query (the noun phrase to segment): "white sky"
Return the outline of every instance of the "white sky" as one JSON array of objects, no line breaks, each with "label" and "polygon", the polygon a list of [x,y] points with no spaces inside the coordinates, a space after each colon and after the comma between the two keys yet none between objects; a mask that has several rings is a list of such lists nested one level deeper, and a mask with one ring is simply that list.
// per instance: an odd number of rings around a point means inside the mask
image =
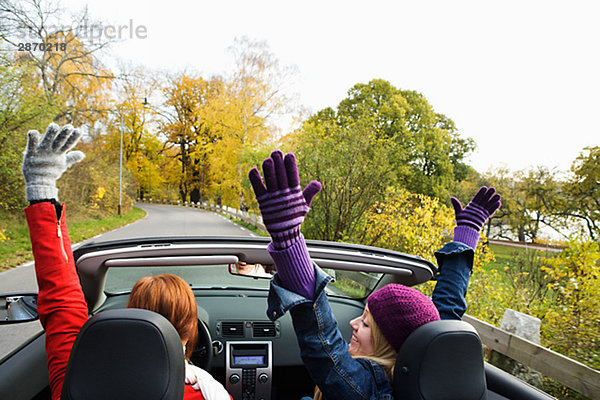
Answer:
[{"label": "white sky", "polygon": [[[144,25],[147,29],[147,39],[127,39],[114,48],[120,57],[149,67],[178,71],[194,69],[205,75],[224,74],[231,66],[231,58],[227,50],[237,35],[267,41],[271,50],[284,65],[297,65],[300,74],[298,88],[300,103],[314,111],[330,106],[335,108],[353,84],[377,78],[388,80],[397,88],[420,91],[435,109],[454,120],[461,135],[473,138],[479,147],[469,160],[478,171],[484,172],[492,166],[506,165],[515,171],[540,164],[566,171],[584,146],[600,146],[600,129],[597,123],[600,111],[600,3],[595,1],[410,1],[261,1],[145,1],[104,0],[89,3],[90,14],[114,25]],[[62,4],[79,8],[86,1],[68,0]]]}]

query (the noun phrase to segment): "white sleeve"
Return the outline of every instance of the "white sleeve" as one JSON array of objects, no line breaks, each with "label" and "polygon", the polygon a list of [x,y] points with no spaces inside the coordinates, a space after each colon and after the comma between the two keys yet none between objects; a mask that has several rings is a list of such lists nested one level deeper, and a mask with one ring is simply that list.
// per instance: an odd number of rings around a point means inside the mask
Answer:
[{"label": "white sleeve", "polygon": [[206,371],[198,367],[186,363],[186,384],[190,384],[196,390],[200,390],[206,400],[229,400],[231,399],[229,394],[222,384],[216,380]]}]

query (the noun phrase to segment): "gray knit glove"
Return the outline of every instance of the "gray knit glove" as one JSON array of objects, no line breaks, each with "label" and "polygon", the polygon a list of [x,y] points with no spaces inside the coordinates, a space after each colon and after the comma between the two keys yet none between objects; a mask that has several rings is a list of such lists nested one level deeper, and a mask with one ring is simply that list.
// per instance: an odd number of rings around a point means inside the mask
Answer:
[{"label": "gray knit glove", "polygon": [[28,142],[24,154],[22,170],[26,185],[26,201],[58,199],[58,190],[55,183],[67,169],[74,164],[84,159],[85,155],[80,151],[67,152],[74,147],[81,136],[80,131],[67,124],[59,131],[59,126],[51,122],[41,142],[39,131],[33,130],[28,132]]}]

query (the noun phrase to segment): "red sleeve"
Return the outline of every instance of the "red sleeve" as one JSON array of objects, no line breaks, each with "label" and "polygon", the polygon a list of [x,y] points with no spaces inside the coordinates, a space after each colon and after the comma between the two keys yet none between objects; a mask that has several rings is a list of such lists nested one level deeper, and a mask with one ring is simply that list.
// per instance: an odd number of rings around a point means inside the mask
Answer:
[{"label": "red sleeve", "polygon": [[[191,385],[186,384],[184,390],[184,395],[183,400],[205,400],[204,396],[200,390],[196,391]],[[230,394],[230,399],[233,400],[233,399]]]},{"label": "red sleeve", "polygon": [[200,390],[197,391],[190,385],[185,384],[183,400],[205,400],[204,396]]},{"label": "red sleeve", "polygon": [[86,304],[74,263],[70,240],[68,236],[64,204],[60,223],[57,222],[56,213],[53,205],[47,201],[29,206],[25,211],[29,228],[35,264],[36,276],[39,289],[38,300],[38,309],[41,323],[46,333],[46,351],[47,355],[50,385],[53,400],[60,399],[67,364],[72,346],[80,329],[88,319],[88,313]]}]

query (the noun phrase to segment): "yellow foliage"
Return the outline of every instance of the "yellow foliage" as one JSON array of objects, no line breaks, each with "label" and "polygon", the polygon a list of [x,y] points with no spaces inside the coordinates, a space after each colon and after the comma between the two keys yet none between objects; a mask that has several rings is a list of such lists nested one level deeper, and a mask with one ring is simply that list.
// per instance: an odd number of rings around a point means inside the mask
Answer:
[{"label": "yellow foliage", "polygon": [[99,205],[98,203],[104,196],[106,192],[105,188],[101,186],[99,186],[96,191],[96,192],[92,197],[92,203],[90,207],[93,209],[99,209]]},{"label": "yellow foliage", "polygon": [[557,351],[586,363],[595,368],[600,368],[600,351],[598,345],[600,338],[600,247],[597,242],[577,239],[569,241],[564,251],[557,257],[549,261],[544,269],[550,280],[549,286],[550,290],[546,313],[540,316],[543,321],[542,337],[546,345]]},{"label": "yellow foliage", "polygon": [[101,200],[104,196],[105,192],[106,194],[106,190],[104,187],[100,186],[97,189],[95,196],[94,194],[94,199],[97,200]]},{"label": "yellow foliage", "polygon": [[9,238],[4,235],[5,229],[0,229],[0,242],[2,242],[8,240]]},{"label": "yellow foliage", "polygon": [[163,92],[170,115],[168,121],[161,124],[162,131],[167,135],[169,143],[178,151],[177,159],[181,166],[179,176],[179,194],[182,201],[199,193],[203,199],[210,197],[220,203],[236,207],[246,206],[248,194],[242,183],[250,166],[244,159],[245,154],[274,141],[276,129],[269,120],[287,110],[288,99],[281,92],[282,74],[277,61],[267,48],[265,43],[242,39],[237,41],[233,49],[236,60],[236,69],[229,79],[214,77],[209,80],[182,74],[173,79]]},{"label": "yellow foliage", "polygon": [[[119,194],[119,163],[115,161],[111,154],[107,152],[96,142],[81,142],[77,147],[87,155],[85,159],[67,170],[58,182],[60,197],[69,205],[70,215],[75,211],[81,215],[88,215],[98,217],[117,213]],[[124,168],[122,186],[122,211],[130,208],[132,204],[132,196],[136,194],[129,189],[135,187],[132,181],[132,177],[128,170]]]},{"label": "yellow foliage", "polygon": [[425,195],[410,193],[403,189],[388,188],[384,202],[377,202],[366,215],[365,236],[365,243],[420,256],[434,262],[433,251],[443,245],[449,235],[454,224],[454,214],[446,205],[439,204],[439,200]]},{"label": "yellow foliage", "polygon": [[44,53],[45,58],[42,62],[50,68],[52,78],[41,79],[46,91],[53,96],[59,96],[64,103],[65,115],[69,115],[67,122],[78,124],[85,122],[93,124],[97,116],[96,112],[107,108],[113,76],[111,72],[103,67],[94,59],[93,52],[86,48],[84,43],[71,32],[64,32],[60,31],[46,38],[47,43],[62,43],[66,46]]},{"label": "yellow foliage", "polygon": [[493,257],[490,252],[486,252],[486,246],[478,246],[474,270],[471,278],[467,298],[468,314],[499,326],[505,310],[509,308],[540,318],[542,322],[541,329],[542,345],[585,363],[594,368],[600,367],[600,352],[597,345],[600,341],[600,259],[599,243],[577,239],[567,242],[565,250],[557,256],[532,251],[516,254],[510,265],[501,269],[491,268],[486,263]]}]

